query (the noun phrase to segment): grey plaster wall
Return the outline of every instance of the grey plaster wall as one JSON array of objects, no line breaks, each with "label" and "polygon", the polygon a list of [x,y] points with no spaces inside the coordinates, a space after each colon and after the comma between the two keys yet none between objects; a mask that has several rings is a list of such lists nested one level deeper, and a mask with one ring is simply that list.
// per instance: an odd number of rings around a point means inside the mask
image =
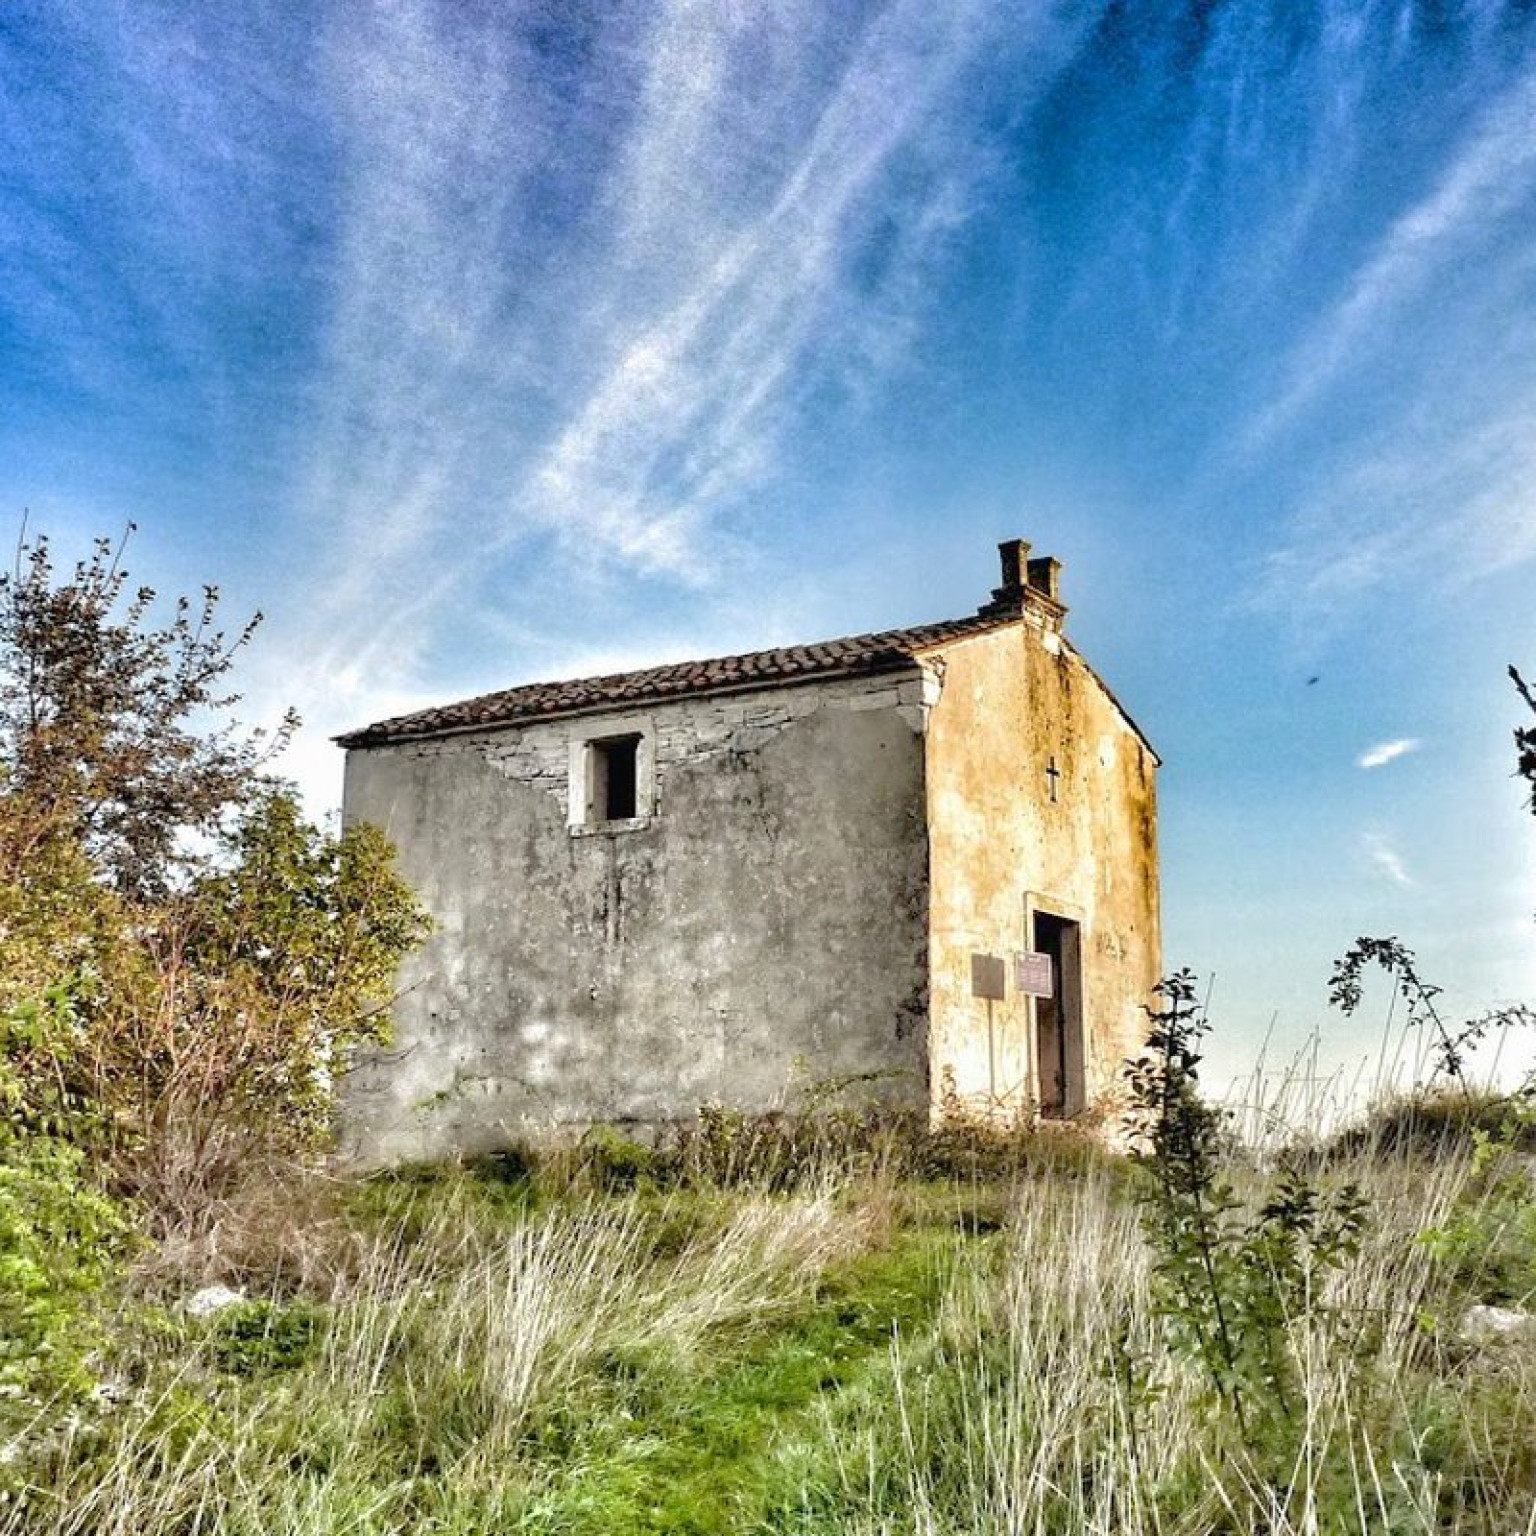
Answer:
[{"label": "grey plaster wall", "polygon": [[[360,1064],[344,1083],[343,1146],[366,1162],[485,1150],[517,1138],[598,1121],[651,1123],[687,1116],[708,1100],[767,1110],[813,1080],[867,1073],[889,1074],[877,1091],[917,1104],[926,1103],[927,860],[921,679],[813,682],[733,699],[680,701],[633,715],[576,717],[509,730],[350,752],[345,814],[382,825],[439,930],[404,970],[393,1046]],[[640,818],[617,829],[582,826],[571,783],[587,738],[643,731],[647,773]]]}]

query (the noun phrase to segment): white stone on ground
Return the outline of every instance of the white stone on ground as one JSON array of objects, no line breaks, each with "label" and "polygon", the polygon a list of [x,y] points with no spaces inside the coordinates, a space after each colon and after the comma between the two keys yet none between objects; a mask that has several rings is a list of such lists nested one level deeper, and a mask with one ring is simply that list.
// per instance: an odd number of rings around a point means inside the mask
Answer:
[{"label": "white stone on ground", "polygon": [[1461,1332],[1463,1338],[1472,1343],[1485,1343],[1530,1338],[1536,1338],[1536,1315],[1526,1311],[1479,1303],[1469,1308],[1463,1318]]},{"label": "white stone on ground", "polygon": [[233,1305],[241,1303],[246,1299],[243,1292],[221,1285],[212,1285],[201,1289],[189,1296],[183,1303],[183,1311],[196,1319],[210,1316]]}]

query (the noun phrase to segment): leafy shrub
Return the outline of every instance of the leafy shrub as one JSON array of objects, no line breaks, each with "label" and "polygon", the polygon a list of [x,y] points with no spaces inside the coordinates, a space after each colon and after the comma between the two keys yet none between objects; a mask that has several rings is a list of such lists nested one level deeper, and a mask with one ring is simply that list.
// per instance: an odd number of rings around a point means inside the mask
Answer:
[{"label": "leafy shrub", "polygon": [[304,1301],[284,1304],[272,1299],[255,1299],[229,1306],[215,1316],[209,1334],[213,1357],[224,1370],[238,1376],[253,1376],[273,1371],[293,1369],[305,1363],[315,1353],[323,1334],[325,1315],[320,1309]]},{"label": "leafy shrub", "polygon": [[610,1125],[592,1126],[583,1136],[577,1150],[578,1165],[589,1182],[606,1191],[625,1191],[653,1181],[660,1168],[660,1160],[655,1150],[632,1138]]},{"label": "leafy shrub", "polygon": [[1143,1229],[1153,1251],[1154,1298],[1172,1346],[1200,1368],[1246,1438],[1291,1428],[1301,1410],[1287,1329],[1306,1314],[1317,1315],[1325,1276],[1356,1251],[1365,1221],[1364,1199],[1352,1183],[1325,1195],[1299,1167],[1283,1167],[1255,1208],[1239,1199],[1233,1188],[1222,1113],[1202,1100],[1198,1080],[1200,1045],[1209,1025],[1195,1000],[1195,977],[1185,970],[1158,984],[1163,1007],[1148,1011],[1151,1025],[1144,1054],[1128,1067],[1143,1213]]},{"label": "leafy shrub", "polygon": [[1470,1175],[1458,1201],[1445,1219],[1419,1232],[1419,1241],[1439,1264],[1458,1301],[1529,1307],[1536,1296],[1536,1189],[1525,1157],[1513,1150],[1514,1142],[1507,1131],[1499,1136],[1476,1128],[1470,1137],[1472,1151]]},{"label": "leafy shrub", "polygon": [[334,836],[306,823],[291,790],[266,774],[270,754],[297,726],[291,715],[271,738],[216,722],[233,701],[222,682],[260,617],[230,639],[216,627],[217,590],[206,589],[200,605],[181,599],[169,624],[155,627],[147,588],[128,597],[120,550],[102,540],[68,578],[56,578],[46,539],[23,546],[15,573],[0,576],[0,1010],[10,1019],[4,1049],[17,1134],[57,1134],[88,1151],[116,1187],[140,1196],[160,1230],[197,1218],[248,1166],[312,1149],[326,1139],[333,1081],[356,1043],[382,1038],[396,965],[428,927],[377,830],[357,825]]},{"label": "leafy shrub", "polygon": [[[124,1008],[117,1030],[103,1030],[103,1043],[111,1052],[102,1089],[128,1133],[118,1141],[126,1167],[171,1211],[194,1209],[259,1156],[291,1157],[322,1145],[329,1134],[333,1084],[358,1044],[385,1039],[395,966],[427,929],[425,918],[392,867],[389,846],[377,829],[359,823],[334,836],[305,822],[290,794],[272,791],[257,798],[224,841],[222,861],[202,874],[146,940],[152,947],[148,1000],[156,1012]],[[140,1086],[126,1106],[111,1090],[131,1074]]]},{"label": "leafy shrub", "polygon": [[95,1188],[85,1176],[81,1151],[55,1136],[19,1136],[0,1129],[0,1386],[26,1398],[76,1391],[88,1384],[85,1360],[100,1340],[95,1304],[126,1250],[130,1227],[125,1209]]},{"label": "leafy shrub", "polygon": [[[1516,773],[1528,785],[1529,793],[1527,804],[1532,813],[1536,815],[1536,726],[1524,726],[1515,728],[1514,737],[1516,748]],[[1521,699],[1532,715],[1536,717],[1536,692],[1512,664],[1508,669],[1508,674]]]},{"label": "leafy shrub", "polygon": [[0,1386],[26,1399],[76,1390],[86,1385],[85,1359],[100,1338],[94,1313],[101,1290],[115,1274],[130,1233],[129,1212],[94,1186],[87,1176],[83,1150],[67,1138],[89,1123],[88,1114],[56,1086],[45,1092],[28,1080],[37,1052],[70,1028],[75,1014],[67,989],[55,989],[47,998],[0,1014]]},{"label": "leafy shrub", "polygon": [[1460,1152],[1470,1154],[1481,1141],[1491,1138],[1512,1149],[1536,1152],[1536,1124],[1524,1099],[1493,1091],[1452,1086],[1413,1089],[1375,1106],[1362,1121],[1332,1135],[1319,1149],[1323,1161],[1340,1161],[1364,1155],[1399,1158],[1434,1157]]}]

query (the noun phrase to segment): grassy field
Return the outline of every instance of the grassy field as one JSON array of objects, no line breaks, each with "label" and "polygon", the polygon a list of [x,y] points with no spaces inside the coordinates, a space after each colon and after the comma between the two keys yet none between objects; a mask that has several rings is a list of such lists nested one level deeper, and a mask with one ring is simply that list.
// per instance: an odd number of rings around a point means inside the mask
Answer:
[{"label": "grassy field", "polygon": [[[1245,1420],[1180,1335],[1190,1321],[1160,1288],[1130,1165],[1082,1144],[1026,1137],[1003,1160],[939,1173],[833,1159],[754,1183],[749,1158],[723,1179],[669,1179],[611,1149],[579,1166],[426,1171],[350,1184],[312,1178],[249,1192],[193,1248],[144,1256],[98,1367],[100,1385],[83,1403],[9,1407],[0,1531],[50,1533],[609,1533],[1536,1532],[1536,1339],[1517,1316],[1536,1290],[1536,1191],[1523,1152],[1467,1137],[1425,1150],[1366,1137],[1316,1174],[1319,1189],[1358,1180],[1369,1208],[1361,1242],[1298,1314],[1281,1319],[1283,1410],[1250,1387]],[[187,1314],[187,1292],[210,1277],[241,1285],[249,1299],[203,1319]],[[1237,1190],[1260,1188],[1262,1171],[1234,1162]]]}]

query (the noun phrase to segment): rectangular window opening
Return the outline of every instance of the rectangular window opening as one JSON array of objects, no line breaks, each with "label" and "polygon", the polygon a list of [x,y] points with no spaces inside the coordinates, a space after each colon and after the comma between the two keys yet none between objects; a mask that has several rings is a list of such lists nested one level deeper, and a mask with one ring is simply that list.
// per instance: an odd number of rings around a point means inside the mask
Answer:
[{"label": "rectangular window opening", "polygon": [[634,820],[638,814],[638,752],[642,737],[636,734],[592,742],[592,806],[598,821]]}]

